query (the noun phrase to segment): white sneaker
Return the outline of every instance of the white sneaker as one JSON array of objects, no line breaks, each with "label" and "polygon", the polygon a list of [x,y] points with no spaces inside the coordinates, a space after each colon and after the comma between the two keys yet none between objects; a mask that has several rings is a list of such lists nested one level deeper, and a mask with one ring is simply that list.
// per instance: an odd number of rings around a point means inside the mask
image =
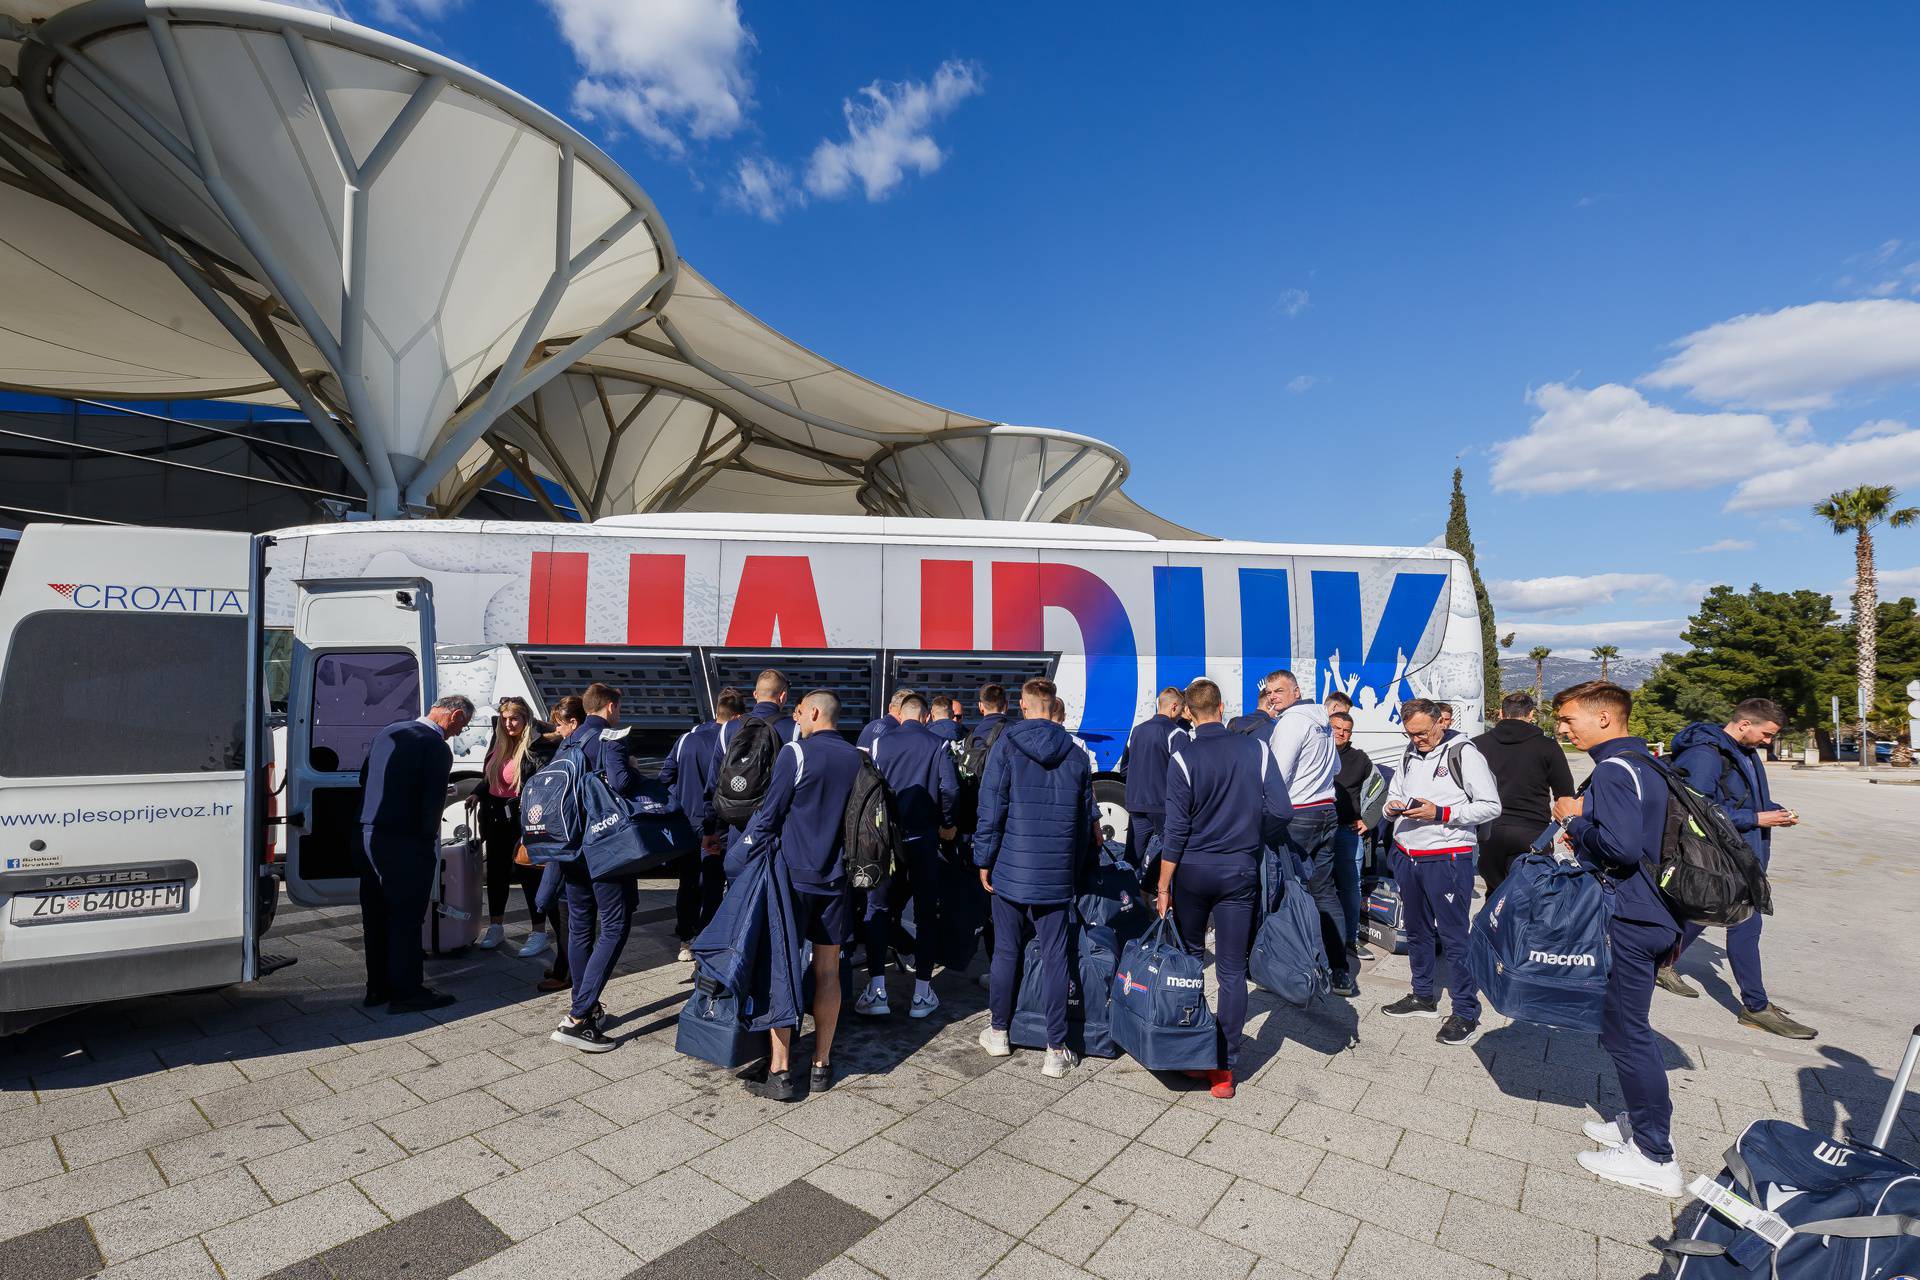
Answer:
[{"label": "white sneaker", "polygon": [[481,950],[491,950],[500,946],[504,938],[504,926],[500,924],[490,924],[475,945]]},{"label": "white sneaker", "polygon": [[940,1001],[937,995],[930,991],[923,996],[915,995],[910,1006],[909,1015],[915,1019],[921,1019],[930,1015],[940,1007]]},{"label": "white sneaker", "polygon": [[1577,1159],[1580,1166],[1601,1179],[1669,1198],[1680,1198],[1685,1192],[1685,1179],[1676,1160],[1658,1163],[1649,1158],[1632,1143],[1627,1143],[1603,1151],[1578,1153]]},{"label": "white sneaker", "polygon": [[870,1017],[888,1017],[891,1013],[889,997],[884,990],[877,991],[869,986],[856,1001],[855,1010],[857,1014]]},{"label": "white sneaker", "polygon": [[1627,1114],[1623,1112],[1616,1116],[1613,1121],[1588,1121],[1583,1123],[1582,1130],[1586,1137],[1604,1147],[1617,1147],[1631,1140],[1631,1126]]},{"label": "white sneaker", "polygon": [[1062,1048],[1048,1048],[1045,1054],[1041,1070],[1043,1075],[1054,1079],[1064,1078],[1077,1063],[1077,1059],[1070,1049]]},{"label": "white sneaker", "polygon": [[544,954],[550,947],[550,935],[544,931],[531,933],[527,940],[517,952],[519,958],[530,958]]},{"label": "white sneaker", "polygon": [[690,944],[683,942],[679,948],[678,959],[681,962],[690,962],[694,960],[694,954]]},{"label": "white sneaker", "polygon": [[1012,1051],[1008,1032],[1004,1030],[997,1030],[989,1026],[982,1030],[978,1038],[978,1043],[990,1056],[1001,1057],[1011,1056]]}]

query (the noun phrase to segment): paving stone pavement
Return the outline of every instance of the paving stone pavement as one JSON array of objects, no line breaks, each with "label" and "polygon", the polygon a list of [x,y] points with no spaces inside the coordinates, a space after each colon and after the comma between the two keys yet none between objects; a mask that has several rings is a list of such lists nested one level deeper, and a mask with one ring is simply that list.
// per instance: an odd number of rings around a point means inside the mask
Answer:
[{"label": "paving stone pavement", "polygon": [[[846,1024],[835,1054],[842,1076],[831,1091],[787,1107],[752,1098],[732,1075],[675,1055],[673,1030],[689,977],[665,932],[672,887],[646,883],[637,933],[606,997],[620,1049],[588,1057],[546,1040],[562,1004],[532,991],[541,963],[480,951],[429,961],[431,980],[461,998],[438,1014],[391,1018],[361,1009],[357,915],[286,908],[268,947],[300,962],[248,987],[90,1009],[0,1043],[0,1280],[203,1277],[335,1280],[364,1277],[827,1277],[1257,1277],[1266,1280],[1516,1276],[1529,1280],[1631,1280],[1654,1273],[1675,1206],[1592,1180],[1575,1165],[1580,1124],[1618,1103],[1612,1070],[1592,1038],[1489,1020],[1471,1050],[1438,1047],[1432,1025],[1384,1020],[1378,1008],[1408,990],[1403,957],[1368,964],[1360,998],[1299,1011],[1253,995],[1244,1087],[1231,1103],[1121,1061],[1088,1061],[1060,1082],[1041,1077],[1035,1053],[990,1060],[975,1047],[984,997],[969,975],[942,975],[938,1017]],[[1737,1028],[1725,960],[1710,934],[1684,964],[1706,998],[1655,1001],[1675,1088],[1677,1148],[1688,1171],[1707,1171],[1751,1119],[1780,1115],[1829,1133],[1876,1118],[1916,1004],[1912,957],[1878,959],[1853,930],[1866,904],[1892,922],[1920,911],[1920,867],[1909,842],[1920,791],[1780,770],[1774,790],[1807,818],[1777,846],[1766,952],[1775,996],[1823,1031],[1810,1045],[1774,1040]],[[1920,1158],[1920,1107],[1898,1129],[1898,1149]]]}]

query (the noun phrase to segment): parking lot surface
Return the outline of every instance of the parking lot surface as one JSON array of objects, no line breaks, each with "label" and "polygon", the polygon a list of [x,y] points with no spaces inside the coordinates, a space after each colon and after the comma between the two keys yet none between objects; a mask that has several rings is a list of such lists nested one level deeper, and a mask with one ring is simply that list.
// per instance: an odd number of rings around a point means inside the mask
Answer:
[{"label": "parking lot surface", "polygon": [[[127,1003],[76,1014],[0,1043],[0,1280],[393,1277],[803,1277],[1108,1277],[1611,1280],[1653,1274],[1676,1205],[1594,1181],[1574,1164],[1581,1121],[1616,1109],[1613,1072],[1591,1036],[1506,1024],[1496,1015],[1471,1049],[1437,1046],[1432,1023],[1386,1021],[1377,1009],[1408,991],[1404,956],[1366,965],[1360,998],[1297,1011],[1254,992],[1246,1083],[1228,1103],[1120,1061],[1089,1060],[1060,1082],[1041,1077],[1037,1053],[992,1060],[976,1047],[985,999],[969,973],[936,980],[945,1007],[925,1022],[904,1018],[910,983],[896,977],[893,1020],[843,1022],[834,1088],[790,1106],[755,1099],[729,1074],[676,1055],[672,1038],[691,968],[674,960],[670,884],[646,882],[632,944],[606,998],[619,1050],[591,1057],[547,1040],[563,1006],[532,989],[541,965],[497,950],[428,961],[430,981],[461,999],[430,1017],[363,1010],[358,914],[285,909],[266,947],[299,962],[249,987]],[[1764,948],[1772,997],[1822,1034],[1797,1044],[1738,1027],[1727,965],[1711,930],[1682,965],[1705,998],[1657,994],[1653,1013],[1672,1067],[1678,1156],[1688,1173],[1717,1171],[1721,1153],[1752,1119],[1782,1116],[1828,1133],[1872,1125],[1920,1005],[1920,856],[1914,840],[1920,788],[1775,767],[1774,794],[1806,820],[1777,839]],[[1920,1115],[1908,1109],[1895,1150],[1920,1159]]]}]

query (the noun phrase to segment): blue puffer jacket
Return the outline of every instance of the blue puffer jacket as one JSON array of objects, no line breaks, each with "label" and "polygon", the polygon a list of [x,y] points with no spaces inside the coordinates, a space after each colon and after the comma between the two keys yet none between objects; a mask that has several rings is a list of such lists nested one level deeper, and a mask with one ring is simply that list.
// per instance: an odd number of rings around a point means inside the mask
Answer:
[{"label": "blue puffer jacket", "polygon": [[1064,903],[1073,900],[1079,864],[1095,850],[1093,834],[1097,818],[1087,757],[1064,729],[1048,720],[1030,719],[1010,722],[990,755],[982,778],[974,852],[975,865],[989,870],[993,892],[1009,901],[1029,905]]}]

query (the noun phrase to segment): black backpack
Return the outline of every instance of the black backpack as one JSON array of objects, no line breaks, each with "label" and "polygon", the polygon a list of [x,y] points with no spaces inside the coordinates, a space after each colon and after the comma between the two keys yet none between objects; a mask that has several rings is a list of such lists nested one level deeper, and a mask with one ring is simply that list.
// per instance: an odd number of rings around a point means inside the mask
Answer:
[{"label": "black backpack", "polygon": [[843,864],[849,884],[856,889],[869,889],[888,877],[898,863],[901,839],[893,797],[876,765],[863,753],[849,796],[844,817]]},{"label": "black backpack", "polygon": [[766,793],[781,744],[771,722],[758,716],[749,715],[741,718],[738,729],[732,734],[713,784],[713,810],[720,820],[736,829],[744,829]]},{"label": "black backpack", "polygon": [[1764,868],[1724,810],[1710,798],[1689,785],[1685,776],[1652,755],[1634,752],[1633,757],[1652,767],[1666,782],[1669,796],[1658,864],[1647,858],[1644,864],[1670,910],[1679,921],[1730,927],[1742,923],[1754,914],[1772,915],[1770,887]]},{"label": "black backpack", "polygon": [[976,830],[979,794],[986,763],[992,748],[1009,723],[1008,719],[1002,718],[993,725],[984,737],[977,732],[953,743],[959,787],[955,807],[956,827],[963,834],[971,834]]},{"label": "black backpack", "polygon": [[1250,713],[1235,718],[1228,726],[1229,731],[1237,734],[1265,739],[1270,733],[1272,722],[1254,713]]}]

